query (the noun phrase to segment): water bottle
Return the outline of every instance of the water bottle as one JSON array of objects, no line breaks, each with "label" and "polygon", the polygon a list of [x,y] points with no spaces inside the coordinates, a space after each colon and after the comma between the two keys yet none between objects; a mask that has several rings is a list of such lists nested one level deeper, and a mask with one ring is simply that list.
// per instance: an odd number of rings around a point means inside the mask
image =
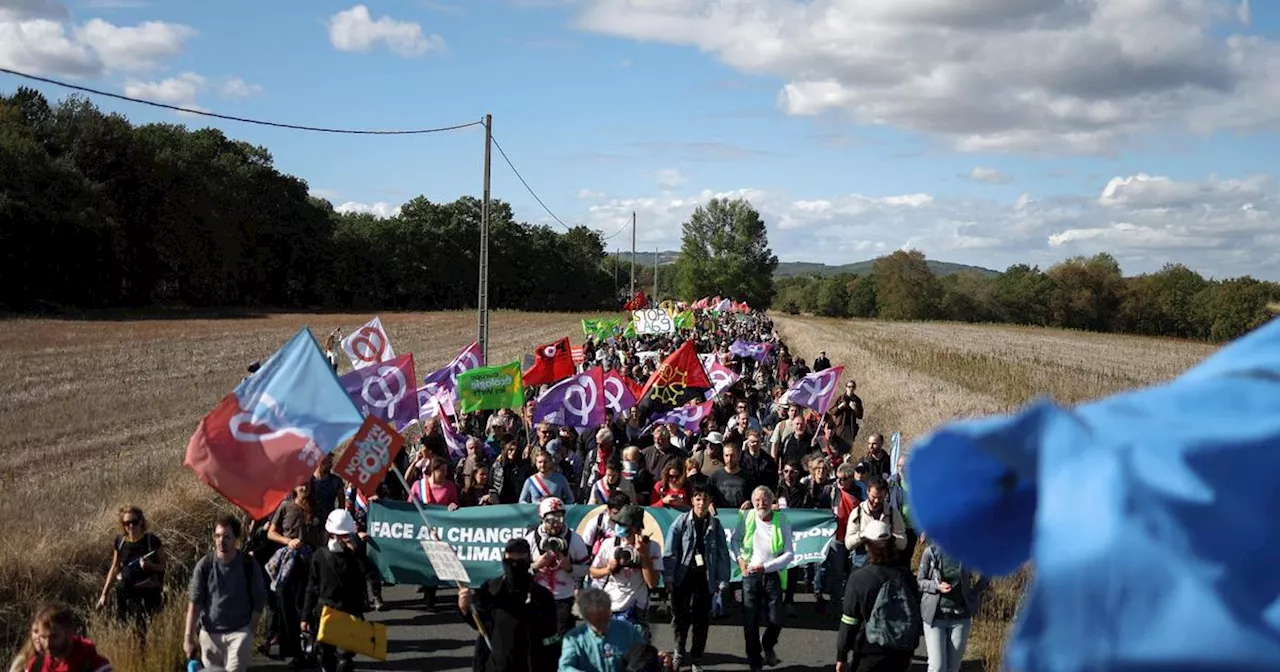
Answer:
[{"label": "water bottle", "polygon": [[204,670],[204,666],[199,659],[192,658],[188,661],[186,669],[187,669],[187,672],[200,672]]}]

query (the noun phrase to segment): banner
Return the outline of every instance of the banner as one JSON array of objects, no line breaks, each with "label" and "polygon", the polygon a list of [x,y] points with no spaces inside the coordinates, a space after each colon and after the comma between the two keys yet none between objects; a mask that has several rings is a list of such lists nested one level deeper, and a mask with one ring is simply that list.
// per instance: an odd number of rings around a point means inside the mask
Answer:
[{"label": "banner", "polygon": [[[450,511],[443,507],[423,506],[437,537],[454,548],[474,585],[500,576],[502,551],[510,539],[523,537],[538,521],[536,504],[469,506]],[[420,543],[433,537],[412,504],[398,501],[370,501],[368,521],[369,555],[386,581],[397,584],[431,585],[438,582]],[[788,509],[781,512],[791,523],[795,545],[795,557],[790,567],[821,562],[834,538],[836,521],[831,510]],[[670,509],[645,507],[645,531],[661,548],[665,548],[665,533],[681,512]],[[590,521],[608,510],[605,506],[571,505],[566,507],[566,524],[582,534]],[[734,510],[717,513],[728,538],[743,518],[741,512]],[[736,560],[736,549],[731,547],[732,581],[740,581]]]},{"label": "banner", "polygon": [[632,322],[635,326],[635,333],[640,334],[668,334],[675,333],[676,329],[675,323],[670,314],[659,308],[637,310],[632,313]]},{"label": "banner", "polygon": [[520,409],[524,403],[521,368],[518,360],[507,364],[474,368],[457,375],[457,387],[462,413],[469,413],[479,410],[495,410],[505,408]]}]

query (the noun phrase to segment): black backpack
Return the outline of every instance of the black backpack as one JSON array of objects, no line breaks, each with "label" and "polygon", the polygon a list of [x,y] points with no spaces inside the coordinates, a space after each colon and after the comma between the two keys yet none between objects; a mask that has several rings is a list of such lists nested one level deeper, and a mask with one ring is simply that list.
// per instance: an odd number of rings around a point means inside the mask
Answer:
[{"label": "black backpack", "polygon": [[[265,572],[257,562],[242,551],[241,556],[243,560],[242,567],[244,573],[246,589],[246,595],[250,605],[253,605],[253,580],[256,575],[262,577],[265,588],[269,586]],[[215,552],[210,551],[205,557],[205,572],[201,578],[207,583],[208,579],[208,572],[212,571],[213,563],[217,561]]]}]

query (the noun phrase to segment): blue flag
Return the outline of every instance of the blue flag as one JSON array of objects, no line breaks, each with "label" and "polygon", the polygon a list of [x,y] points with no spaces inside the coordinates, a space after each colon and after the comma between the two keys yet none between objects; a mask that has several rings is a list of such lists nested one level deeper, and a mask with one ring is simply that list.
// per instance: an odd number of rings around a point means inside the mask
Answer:
[{"label": "blue flag", "polygon": [[1169,383],[1122,394],[1067,410],[1043,400],[1014,415],[948,424],[922,440],[910,453],[907,476],[912,497],[912,516],[929,537],[962,562],[988,574],[1005,574],[1032,560],[1037,573],[1006,651],[1006,666],[1023,671],[1280,670],[1280,486],[1280,321],[1273,320]]}]

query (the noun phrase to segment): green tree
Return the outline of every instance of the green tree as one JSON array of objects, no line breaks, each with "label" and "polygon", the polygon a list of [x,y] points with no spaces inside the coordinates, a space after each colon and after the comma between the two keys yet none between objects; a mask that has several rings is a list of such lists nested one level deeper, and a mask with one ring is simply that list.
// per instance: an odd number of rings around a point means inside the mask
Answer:
[{"label": "green tree", "polygon": [[848,314],[852,317],[863,318],[873,318],[878,315],[877,311],[878,299],[874,275],[856,276],[851,285]]},{"label": "green tree", "polygon": [[769,246],[765,223],[752,205],[744,198],[732,199],[712,199],[707,205],[698,207],[683,227],[681,255],[676,263],[676,294],[691,300],[705,296],[718,295],[746,302],[754,307],[768,307],[774,298],[773,273],[779,263]]},{"label": "green tree", "polygon": [[850,295],[849,290],[851,276],[844,274],[839,274],[822,279],[817,289],[815,313],[827,317],[848,317]]},{"label": "green tree", "polygon": [[885,319],[900,320],[927,320],[937,317],[941,296],[941,287],[932,270],[928,265],[924,254],[918,250],[904,251],[900,250],[876,260],[872,272],[875,279],[878,316]]}]

